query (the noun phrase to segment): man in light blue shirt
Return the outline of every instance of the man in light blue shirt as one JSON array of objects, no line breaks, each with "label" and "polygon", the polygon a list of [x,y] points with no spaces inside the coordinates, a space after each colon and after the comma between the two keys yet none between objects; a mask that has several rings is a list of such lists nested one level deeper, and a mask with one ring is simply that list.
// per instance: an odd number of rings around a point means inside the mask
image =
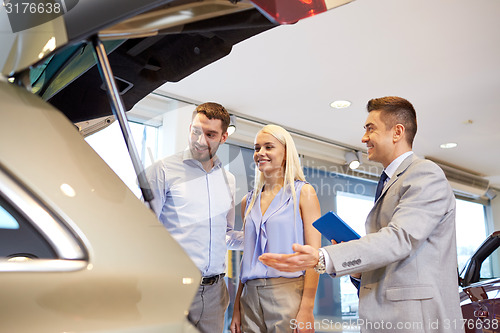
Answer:
[{"label": "man in light blue shirt", "polygon": [[224,314],[229,302],[229,297],[224,278],[225,264],[228,245],[233,249],[241,249],[243,236],[241,231],[234,231],[235,207],[234,208],[235,180],[233,175],[225,170],[216,154],[218,147],[225,142],[228,136],[227,130],[230,120],[229,115],[223,106],[216,103],[203,103],[196,108],[190,127],[189,146],[186,150],[158,161],[146,170],[146,175],[154,197],[151,205],[158,218],[199,268],[203,277],[198,291],[189,310],[188,319],[202,332],[214,333],[223,331]]}]

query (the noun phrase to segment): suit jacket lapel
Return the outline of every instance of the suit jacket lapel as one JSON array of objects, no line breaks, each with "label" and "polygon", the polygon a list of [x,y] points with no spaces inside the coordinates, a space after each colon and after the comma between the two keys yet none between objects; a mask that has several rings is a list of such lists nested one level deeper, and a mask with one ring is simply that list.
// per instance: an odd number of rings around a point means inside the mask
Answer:
[{"label": "suit jacket lapel", "polygon": [[378,205],[377,204],[381,199],[387,191],[398,179],[407,169],[414,161],[418,159],[418,158],[414,153],[409,156],[403,160],[403,161],[399,166],[394,174],[383,189],[381,194],[377,201],[376,201],[374,206]]}]

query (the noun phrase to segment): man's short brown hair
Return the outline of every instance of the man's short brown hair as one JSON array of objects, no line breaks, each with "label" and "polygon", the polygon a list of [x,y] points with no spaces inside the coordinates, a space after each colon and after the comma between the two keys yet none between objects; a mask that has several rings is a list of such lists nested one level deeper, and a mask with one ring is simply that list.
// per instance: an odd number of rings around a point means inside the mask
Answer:
[{"label": "man's short brown hair", "polygon": [[368,112],[375,111],[375,110],[382,111],[383,120],[387,130],[398,124],[402,124],[405,129],[407,142],[411,147],[417,131],[417,122],[415,109],[409,101],[403,98],[394,96],[371,99],[367,104],[367,108]]},{"label": "man's short brown hair", "polygon": [[197,107],[193,113],[193,118],[199,113],[203,114],[209,119],[217,119],[221,120],[222,124],[222,134],[226,133],[228,127],[230,123],[230,116],[226,109],[221,105],[217,103],[211,102],[207,102],[197,106]]}]

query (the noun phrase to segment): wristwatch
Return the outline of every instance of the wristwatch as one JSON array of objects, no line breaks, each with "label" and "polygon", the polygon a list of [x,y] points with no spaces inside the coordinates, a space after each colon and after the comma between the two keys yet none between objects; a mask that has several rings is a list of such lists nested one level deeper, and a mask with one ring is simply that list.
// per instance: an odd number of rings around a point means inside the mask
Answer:
[{"label": "wristwatch", "polygon": [[314,269],[317,273],[322,274],[326,272],[326,267],[325,258],[323,253],[320,249],[319,251],[319,257],[317,265],[314,268]]}]

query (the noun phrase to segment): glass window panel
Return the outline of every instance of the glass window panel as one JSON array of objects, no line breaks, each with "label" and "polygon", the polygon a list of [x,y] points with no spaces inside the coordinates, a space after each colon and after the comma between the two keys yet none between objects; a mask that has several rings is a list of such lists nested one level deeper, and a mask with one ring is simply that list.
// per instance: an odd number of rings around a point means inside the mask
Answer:
[{"label": "glass window panel", "polygon": [[[457,199],[456,202],[456,223],[457,245],[457,255],[459,270],[461,272],[463,268],[468,260],[486,238],[487,234],[485,219],[484,205],[478,203]],[[484,263],[480,272],[486,274],[491,275],[491,264]]]},{"label": "glass window panel", "polygon": [[[365,228],[365,222],[367,216],[374,204],[373,197],[357,194],[345,192],[337,192],[336,201],[337,199],[337,214],[357,232],[362,236],[366,235]],[[341,302],[341,310],[342,318],[344,321],[358,318],[358,309],[359,299],[357,294],[357,290],[351,282],[349,276],[340,276]]]},{"label": "glass window panel", "polygon": [[[98,132],[86,137],[87,142],[134,193],[137,197],[141,197],[141,192],[137,183],[137,177],[121,131],[118,122],[114,123]],[[146,167],[152,164],[157,158],[158,136],[158,131],[156,127],[130,122],[128,123],[131,130],[133,139],[138,153],[144,166]]]},{"label": "glass window panel", "polygon": [[366,234],[365,225],[366,217],[374,205],[374,201],[373,197],[345,192],[337,192],[337,214],[356,231],[359,235],[363,236]]}]

